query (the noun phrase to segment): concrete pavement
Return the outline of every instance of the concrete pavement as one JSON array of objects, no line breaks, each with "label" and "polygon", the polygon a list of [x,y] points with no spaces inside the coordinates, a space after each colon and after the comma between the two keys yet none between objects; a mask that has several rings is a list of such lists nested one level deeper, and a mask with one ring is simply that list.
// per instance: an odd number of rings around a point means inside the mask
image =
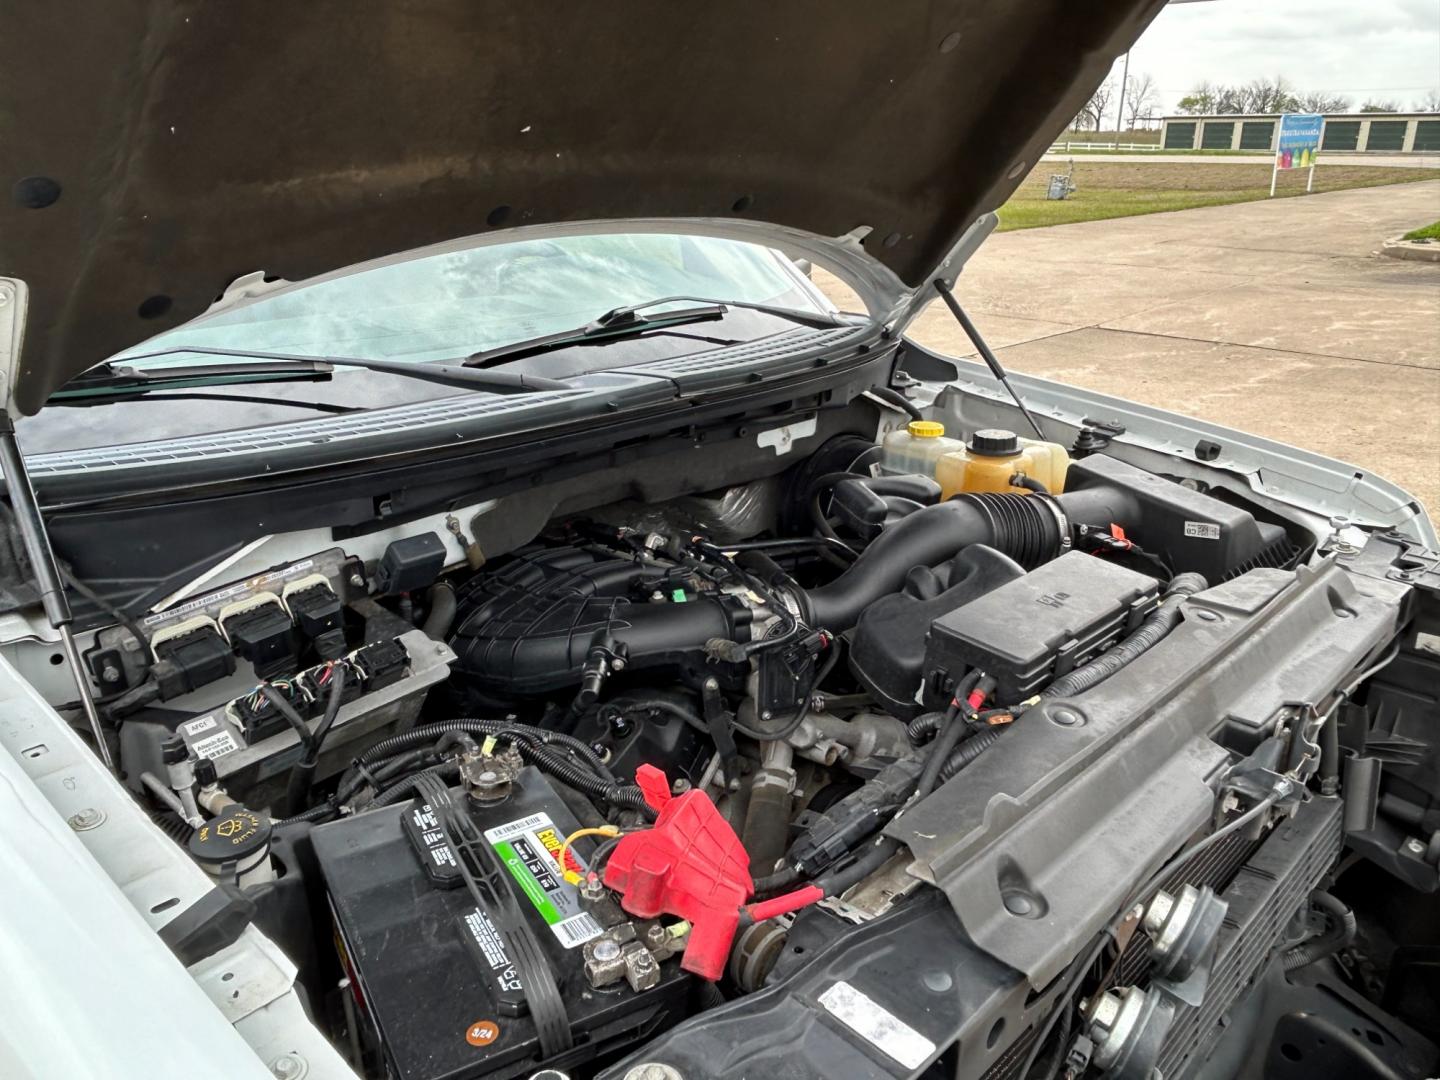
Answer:
[{"label": "concrete pavement", "polygon": [[[1271,164],[1274,155],[1268,153],[1256,154],[1202,154],[1167,153],[1157,152],[1110,153],[1090,152],[1068,154],[1063,152],[1043,154],[1041,161],[1058,162],[1071,160],[1122,163],[1250,164]],[[1326,165],[1421,168],[1440,168],[1440,154],[1419,153],[1399,154],[1321,154],[1317,157],[1317,167]]]},{"label": "concrete pavement", "polygon": [[[1211,420],[1348,461],[1392,480],[1419,497],[1433,516],[1440,516],[1440,265],[1397,261],[1376,254],[1385,239],[1440,218],[1439,180],[1003,233],[991,237],[962,275],[956,292],[1006,367]],[[970,356],[974,351],[944,307],[932,303],[910,330],[915,340],[942,353]]]}]

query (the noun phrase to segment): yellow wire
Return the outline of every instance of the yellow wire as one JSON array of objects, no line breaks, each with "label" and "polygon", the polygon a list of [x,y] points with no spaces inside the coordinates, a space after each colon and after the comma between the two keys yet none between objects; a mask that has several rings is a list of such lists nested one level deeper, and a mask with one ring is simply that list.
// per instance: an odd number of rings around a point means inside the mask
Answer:
[{"label": "yellow wire", "polygon": [[583,879],[582,875],[568,868],[565,859],[568,851],[574,841],[586,836],[599,836],[612,838],[620,835],[620,828],[611,826],[580,828],[565,838],[557,854],[557,860],[563,876],[567,882],[573,885],[579,884]]}]

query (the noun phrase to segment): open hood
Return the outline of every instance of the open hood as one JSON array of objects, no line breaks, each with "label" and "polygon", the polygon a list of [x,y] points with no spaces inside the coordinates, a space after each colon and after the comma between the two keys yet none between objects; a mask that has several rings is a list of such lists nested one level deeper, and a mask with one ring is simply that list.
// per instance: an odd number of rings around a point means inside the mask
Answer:
[{"label": "open hood", "polygon": [[202,313],[235,278],[259,270],[291,281],[439,241],[527,223],[646,217],[737,217],[834,237],[865,229],[864,248],[909,285],[922,284],[972,222],[1002,203],[1164,1],[934,0],[878,5],[871,0],[703,4],[648,0],[616,5],[515,3],[492,0],[403,0],[378,9],[339,0],[279,5],[202,3],[198,0],[59,1],[15,6],[0,41],[0,273],[28,282],[31,308],[25,351],[10,377],[11,407],[30,415],[66,380],[117,351]]}]

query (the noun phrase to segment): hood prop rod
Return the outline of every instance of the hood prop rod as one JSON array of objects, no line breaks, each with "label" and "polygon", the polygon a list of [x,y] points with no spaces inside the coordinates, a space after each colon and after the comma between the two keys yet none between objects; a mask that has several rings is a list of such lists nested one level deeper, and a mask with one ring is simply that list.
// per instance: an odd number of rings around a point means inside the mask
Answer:
[{"label": "hood prop rod", "polygon": [[1036,420],[1009,381],[1008,376],[998,359],[979,333],[978,329],[956,299],[949,285],[940,277],[933,282],[935,289],[995,377],[1009,394],[1039,438],[1043,441],[1046,437]]},{"label": "hood prop rod", "polygon": [[17,439],[12,419],[7,412],[0,411],[0,470],[3,474],[19,531],[31,564],[47,619],[60,634],[61,644],[96,744],[97,753],[108,770],[115,771],[96,703],[86,677],[72,630],[73,617],[60,576],[48,533]]}]

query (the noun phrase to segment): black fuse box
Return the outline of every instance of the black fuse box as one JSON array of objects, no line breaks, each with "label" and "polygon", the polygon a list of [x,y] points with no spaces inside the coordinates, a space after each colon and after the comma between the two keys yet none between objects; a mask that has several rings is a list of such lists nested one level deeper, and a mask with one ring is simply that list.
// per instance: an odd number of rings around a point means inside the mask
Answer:
[{"label": "black fuse box", "polygon": [[[363,1014],[395,1080],[499,1080],[530,1075],[542,1066],[537,1036],[515,973],[489,920],[453,869],[453,856],[426,805],[417,800],[316,827],[311,834],[335,919],[343,961],[355,985]],[[636,993],[623,981],[595,991],[585,979],[582,945],[600,932],[600,925],[580,908],[576,891],[559,876],[556,855],[564,837],[580,827],[545,777],[531,766],[521,770],[506,801],[481,808],[457,789],[452,792],[510,871],[516,896],[560,989],[576,1048],[563,1057],[566,1070],[599,1056],[613,1054],[681,1020],[691,977],[680,970],[678,956],[661,963],[659,984]],[[594,849],[588,837],[573,847],[583,864]]]},{"label": "black fuse box", "polygon": [[998,681],[992,700],[1001,705],[1012,705],[1040,691],[1052,681],[1093,658],[1139,624],[1158,604],[1158,580],[1089,554],[1070,552],[961,606],[933,621],[927,642],[925,671],[929,683],[957,681],[969,668],[979,668]]}]

